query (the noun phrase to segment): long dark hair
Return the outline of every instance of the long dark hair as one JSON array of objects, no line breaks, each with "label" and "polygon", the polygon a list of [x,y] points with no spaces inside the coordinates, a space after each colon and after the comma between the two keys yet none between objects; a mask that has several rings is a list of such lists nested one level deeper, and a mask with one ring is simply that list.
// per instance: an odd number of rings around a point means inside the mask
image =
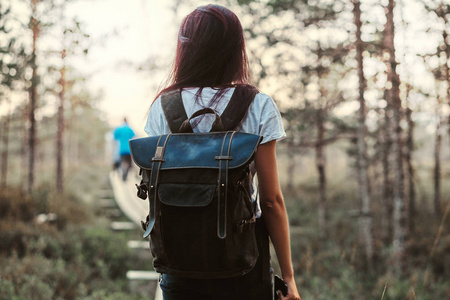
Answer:
[{"label": "long dark hair", "polygon": [[210,4],[198,7],[184,19],[179,31],[177,49],[173,67],[165,87],[158,94],[156,98],[165,91],[190,87],[200,87],[199,94],[204,87],[214,87],[222,90],[239,84],[248,84],[250,79],[248,61],[245,48],[245,41],[242,26],[237,16],[230,10],[222,6]]}]

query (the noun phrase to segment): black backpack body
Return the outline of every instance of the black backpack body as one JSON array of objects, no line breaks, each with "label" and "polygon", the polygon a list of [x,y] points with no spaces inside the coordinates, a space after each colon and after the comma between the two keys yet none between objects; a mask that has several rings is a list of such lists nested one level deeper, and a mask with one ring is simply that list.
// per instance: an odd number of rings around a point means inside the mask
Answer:
[{"label": "black backpack body", "polygon": [[[255,88],[247,86],[237,86],[224,113],[220,116],[213,110],[208,108],[198,111],[188,118],[184,109],[179,89],[162,95],[162,106],[172,134],[130,140],[130,147],[133,160],[141,169],[142,180],[138,188],[138,196],[143,199],[149,198],[149,215],[146,222],[142,222],[145,232],[144,237],[150,236],[150,246],[153,257],[153,265],[157,272],[190,278],[225,278],[238,276],[248,273],[254,266],[258,257],[258,250],[255,233],[255,206],[251,198],[251,175],[250,167],[262,136],[233,131],[240,123],[257,92]],[[189,120],[206,113],[213,113],[216,117],[210,133],[193,133]]]}]

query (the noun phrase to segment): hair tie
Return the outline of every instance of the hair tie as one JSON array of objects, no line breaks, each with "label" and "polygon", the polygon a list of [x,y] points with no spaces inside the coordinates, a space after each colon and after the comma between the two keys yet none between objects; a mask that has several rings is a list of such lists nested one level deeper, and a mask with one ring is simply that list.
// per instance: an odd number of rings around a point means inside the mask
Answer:
[{"label": "hair tie", "polygon": [[184,36],[180,34],[179,37],[179,41],[184,44],[190,42],[190,39],[189,38]]}]

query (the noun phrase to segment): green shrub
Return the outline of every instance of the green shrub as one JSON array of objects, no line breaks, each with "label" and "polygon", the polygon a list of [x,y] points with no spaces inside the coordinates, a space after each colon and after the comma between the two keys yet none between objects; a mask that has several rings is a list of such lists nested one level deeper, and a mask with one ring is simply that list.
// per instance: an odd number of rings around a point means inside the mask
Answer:
[{"label": "green shrub", "polygon": [[15,295],[14,289],[14,285],[12,281],[0,277],[0,300],[12,300]]},{"label": "green shrub", "polygon": [[53,295],[53,289],[47,283],[43,281],[37,276],[33,274],[34,275],[24,275],[23,284],[18,287],[18,295],[25,299],[36,300],[48,299],[52,299]]},{"label": "green shrub", "polygon": [[126,237],[122,235],[103,228],[91,228],[93,229],[88,229],[84,232],[82,253],[85,261],[88,265],[94,269],[94,273],[103,278],[108,277],[115,279],[124,277],[128,269],[132,266],[130,258],[131,256],[131,250],[126,247],[127,239]]},{"label": "green shrub", "polygon": [[[21,197],[20,191],[11,191],[2,193],[0,205],[3,209],[0,213],[3,217],[0,221],[0,286],[0,299],[16,300],[43,299],[65,300],[88,299],[92,296],[99,297],[97,291],[105,290],[103,299],[133,299],[134,295],[128,295],[128,283],[125,274],[137,257],[126,247],[127,237],[96,224],[87,206],[70,194],[58,196],[50,191],[43,189],[32,198],[28,197]],[[58,219],[56,223],[37,224],[33,219],[37,214],[42,212],[41,209],[46,209],[45,213],[57,213]],[[35,200],[42,203],[38,205],[32,204]]]}]

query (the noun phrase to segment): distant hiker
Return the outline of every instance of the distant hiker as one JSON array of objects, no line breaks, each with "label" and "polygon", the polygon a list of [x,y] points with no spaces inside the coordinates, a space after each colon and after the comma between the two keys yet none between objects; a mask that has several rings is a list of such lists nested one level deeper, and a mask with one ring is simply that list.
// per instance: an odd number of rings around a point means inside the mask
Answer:
[{"label": "distant hiker", "polygon": [[[155,271],[162,273],[160,286],[165,300],[205,299],[228,300],[273,300],[273,271],[270,264],[269,237],[275,249],[283,279],[287,284],[287,294],[280,299],[301,300],[296,285],[291,258],[288,220],[277,172],[276,141],[285,137],[281,116],[273,100],[249,84],[249,66],[246,54],[243,29],[237,16],[227,8],[217,5],[206,5],[197,8],[185,18],[179,31],[176,55],[169,81],[159,93],[151,105],[145,129],[149,137],[131,140],[132,158],[141,169],[142,180],[138,188],[138,197],[150,200],[149,217],[142,223],[145,237],[149,236]],[[255,170],[258,177],[258,188],[252,183]],[[190,222],[185,221],[188,215],[197,216]],[[248,247],[242,246],[253,239],[253,244]]]},{"label": "distant hiker", "polygon": [[129,144],[129,140],[135,136],[134,132],[129,125],[126,118],[123,119],[123,124],[114,129],[114,140],[118,141],[120,160],[120,165],[122,172],[122,176],[123,182],[127,180],[128,173],[131,167],[131,158]]}]

